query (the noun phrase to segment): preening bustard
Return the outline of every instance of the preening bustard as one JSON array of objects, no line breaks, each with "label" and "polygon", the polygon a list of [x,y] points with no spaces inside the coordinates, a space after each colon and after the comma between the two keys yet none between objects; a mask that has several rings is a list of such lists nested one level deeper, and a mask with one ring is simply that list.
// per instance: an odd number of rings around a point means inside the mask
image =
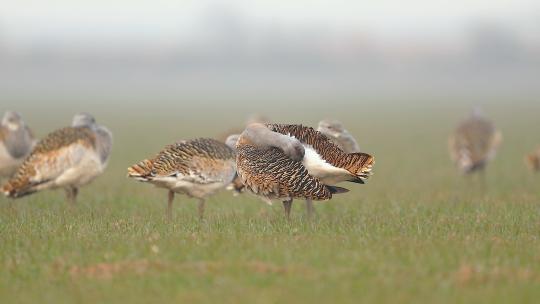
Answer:
[{"label": "preening bustard", "polygon": [[251,124],[241,135],[237,143],[237,171],[244,184],[253,192],[269,199],[282,199],[287,217],[289,217],[293,199],[304,199],[308,201],[308,216],[311,211],[310,200],[329,200],[333,194],[345,192],[349,190],[333,185],[343,181],[362,183],[370,176],[374,158],[366,153],[346,153],[330,141],[327,137],[311,128],[298,125],[268,124]]},{"label": "preening bustard", "polygon": [[[266,115],[260,114],[255,113],[248,116],[245,122],[245,125],[241,128],[230,129],[226,132],[222,134],[218,137],[220,140],[225,142],[228,140],[232,140],[232,138],[238,139],[239,136],[247,126],[256,123],[266,124],[272,122]],[[244,192],[245,188],[239,176],[236,175],[232,182],[227,186],[227,190],[233,191],[233,195],[236,196]]]}]

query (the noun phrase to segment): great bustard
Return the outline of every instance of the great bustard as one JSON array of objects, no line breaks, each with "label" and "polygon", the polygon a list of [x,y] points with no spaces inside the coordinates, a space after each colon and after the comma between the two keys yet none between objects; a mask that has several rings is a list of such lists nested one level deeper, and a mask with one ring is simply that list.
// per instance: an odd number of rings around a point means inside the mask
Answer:
[{"label": "great bustard", "polygon": [[[318,125],[317,131],[323,134],[327,137],[336,145],[346,153],[353,153],[360,152],[360,148],[357,143],[354,137],[346,130],[341,122],[334,120],[325,119],[319,122]],[[228,189],[234,189],[236,193],[240,193],[244,190],[244,185],[238,176],[233,182]],[[263,120],[258,121],[262,119],[258,116],[255,116],[249,124],[254,123],[258,123],[267,124],[270,123]],[[307,200],[307,204],[308,212],[312,212],[312,205],[310,200]]]},{"label": "great bustard", "polygon": [[476,171],[483,172],[488,162],[494,158],[502,140],[501,132],[497,130],[492,122],[478,109],[474,109],[469,117],[460,123],[453,134],[449,137],[449,150],[451,158],[456,164],[460,171],[464,173],[471,173]]},{"label": "great bustard", "polygon": [[[225,142],[233,138],[238,139],[239,136],[244,130],[247,126],[255,123],[266,124],[270,123],[272,121],[265,115],[256,113],[248,116],[243,127],[230,129],[226,132],[223,133],[217,138],[221,141]],[[233,195],[236,196],[244,192],[245,188],[239,176],[237,174],[232,182],[225,189],[233,191]]]},{"label": "great bustard", "polygon": [[19,113],[11,111],[6,111],[2,119],[0,127],[0,180],[3,178],[10,178],[28,155],[31,151],[36,142],[36,141],[30,129],[25,123]]},{"label": "great bustard", "polygon": [[[329,200],[333,194],[349,191],[333,185],[343,181],[362,183],[370,176],[374,158],[366,153],[355,153],[347,154],[331,142],[327,137],[311,128],[298,125],[268,124],[251,124],[241,135],[237,143],[237,169],[243,183],[253,192],[269,199],[282,199],[287,218],[289,218],[293,199],[318,200]],[[312,211],[312,207],[308,206],[308,217]]]},{"label": "great bustard", "polygon": [[526,163],[531,170],[537,172],[539,172],[540,170],[540,147],[538,147],[535,151],[527,155],[526,155],[525,159]]},{"label": "great bustard", "polygon": [[3,186],[2,190],[5,195],[12,198],[18,198],[39,191],[48,189],[65,188],[68,201],[74,204],[80,187],[92,181],[105,170],[112,146],[112,134],[108,129],[96,123],[94,118],[90,114],[82,113],[74,116],[72,126],[63,128],[50,133],[38,143],[10,181]]},{"label": "great bustard", "polygon": [[172,205],[175,193],[184,194],[198,199],[199,218],[203,218],[205,199],[210,195],[227,186],[233,179],[236,173],[235,153],[233,149],[226,144],[213,139],[201,138],[197,139],[186,140],[167,146],[152,159],[146,159],[128,168],[128,177],[144,182],[148,182],[158,187],[168,189],[168,204],[166,214],[169,219],[172,215]]},{"label": "great bustard", "polygon": [[360,152],[360,148],[355,139],[344,127],[342,123],[336,120],[323,120],[319,122],[317,130],[322,133],[326,136],[335,144],[345,152],[348,153],[353,153]]}]

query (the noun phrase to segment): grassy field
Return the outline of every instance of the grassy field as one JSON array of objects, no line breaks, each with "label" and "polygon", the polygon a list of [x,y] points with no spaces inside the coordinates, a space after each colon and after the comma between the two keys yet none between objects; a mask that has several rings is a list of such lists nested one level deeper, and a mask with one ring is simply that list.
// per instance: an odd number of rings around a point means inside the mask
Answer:
[{"label": "grassy field", "polygon": [[[540,177],[528,172],[523,163],[523,155],[540,143],[537,114],[540,106],[531,104],[523,107],[486,107],[504,133],[504,144],[495,162],[489,167],[485,186],[477,179],[460,177],[447,159],[446,137],[468,107],[403,107],[328,111],[323,106],[308,112],[268,113],[281,121],[313,124],[321,117],[339,117],[358,138],[363,148],[376,156],[375,174],[367,186],[349,185],[352,191],[328,202],[316,203],[317,215],[312,222],[306,221],[303,202],[295,202],[291,222],[285,221],[280,203],[269,207],[251,195],[235,197],[225,191],[208,200],[205,221],[197,220],[196,201],[177,196],[172,223],[164,218],[166,192],[125,178],[125,168],[177,139],[218,134],[248,113],[262,109],[245,109],[243,113],[221,115],[219,108],[210,116],[176,108],[170,111],[136,108],[126,117],[120,117],[120,111],[94,111],[100,120],[115,132],[115,146],[108,171],[91,185],[82,189],[79,204],[74,211],[65,204],[62,191],[41,193],[16,201],[0,200],[0,303],[121,303],[193,302],[238,303],[331,302],[340,303],[374,302],[379,303],[536,303],[540,297]],[[41,136],[49,129],[69,123],[72,108],[43,117],[30,113],[25,115]]]}]

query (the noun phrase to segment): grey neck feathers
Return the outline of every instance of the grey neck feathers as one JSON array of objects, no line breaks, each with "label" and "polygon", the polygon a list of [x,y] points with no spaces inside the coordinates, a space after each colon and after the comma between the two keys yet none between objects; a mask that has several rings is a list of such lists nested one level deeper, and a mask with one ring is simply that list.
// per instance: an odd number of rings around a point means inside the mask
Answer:
[{"label": "grey neck feathers", "polygon": [[72,127],[86,127],[94,129],[96,126],[97,128],[95,118],[91,115],[87,113],[79,113],[74,116],[72,122]]},{"label": "grey neck feathers", "polygon": [[237,150],[236,147],[238,140],[240,136],[240,134],[236,134],[228,136],[225,142],[226,145],[230,148],[235,151]]},{"label": "grey neck feathers", "polygon": [[20,158],[24,157],[29,154],[33,146],[34,142],[27,128],[22,124],[17,130],[13,131],[9,131],[8,135],[6,136],[4,144],[9,154],[14,158]]},{"label": "grey neck feathers", "polygon": [[352,135],[346,131],[339,135],[337,139],[341,144],[345,153],[353,153],[360,152],[360,148]]},{"label": "grey neck feathers", "polygon": [[326,129],[322,128],[319,128],[318,131],[325,135],[328,138],[336,145],[341,148],[344,152],[349,153],[353,153],[360,152],[360,149],[355,139],[347,130],[343,130],[338,133],[336,132],[330,132]]},{"label": "grey neck feathers", "polygon": [[475,106],[472,110],[471,112],[471,116],[475,118],[477,118],[485,116],[484,112],[481,107],[477,106]]},{"label": "grey neck feathers", "polygon": [[292,137],[271,131],[264,125],[260,124],[250,124],[242,134],[244,136],[250,140],[252,144],[260,148],[275,147],[281,149],[286,155],[294,160],[299,161],[303,158],[305,151],[301,142]]},{"label": "grey neck feathers", "polygon": [[105,126],[94,125],[91,129],[95,132],[96,136],[96,147],[100,157],[100,159],[103,164],[107,162],[111,152],[112,148],[113,141],[112,134]]}]

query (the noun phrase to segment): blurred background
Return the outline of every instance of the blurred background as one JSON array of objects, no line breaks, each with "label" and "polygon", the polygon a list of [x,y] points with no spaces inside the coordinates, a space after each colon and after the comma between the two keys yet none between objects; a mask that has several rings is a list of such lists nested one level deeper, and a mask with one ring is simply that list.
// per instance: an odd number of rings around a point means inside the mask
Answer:
[{"label": "blurred background", "polygon": [[211,104],[220,101],[234,104],[267,101],[294,101],[307,104],[341,101],[347,103],[412,101],[446,102],[454,98],[470,103],[486,103],[511,99],[530,100],[536,98],[540,89],[540,4],[533,0],[409,0],[406,5],[397,1],[307,0],[285,1],[278,0],[228,1],[126,1],[70,1],[66,0],[36,1],[5,1],[0,9],[0,97],[3,104],[48,102],[125,104],[160,100],[161,102]]},{"label": "blurred background", "polygon": [[446,137],[473,106],[480,105],[501,127],[507,143],[520,154],[533,148],[540,140],[531,130],[539,127],[537,114],[540,108],[540,3],[529,0],[411,0],[405,5],[396,1],[309,0],[195,1],[82,1],[55,0],[47,1],[20,0],[3,3],[0,9],[0,110],[11,109],[19,111],[39,137],[70,122],[73,114],[80,111],[91,112],[115,133],[115,151],[111,165],[123,173],[126,166],[158,150],[165,144],[183,138],[221,135],[231,128],[242,127],[249,114],[259,113],[276,122],[314,124],[322,118],[340,119],[357,138],[362,148],[379,156],[379,170],[403,158],[394,151],[419,152],[425,147],[436,147],[438,160],[451,167],[446,151]]},{"label": "blurred background", "polygon": [[39,137],[70,122],[73,114],[82,111],[91,112],[115,133],[115,157],[122,157],[122,162],[111,162],[120,171],[146,153],[154,153],[165,144],[183,138],[221,135],[229,129],[242,127],[249,114],[259,113],[276,122],[314,124],[322,118],[341,119],[366,151],[389,157],[380,164],[402,161],[396,150],[418,152],[424,147],[437,147],[438,157],[447,165],[446,136],[473,106],[481,106],[501,127],[507,143],[514,139],[513,149],[522,153],[533,148],[540,138],[523,134],[539,127],[537,116],[540,104],[540,2],[529,0],[409,0],[406,5],[397,1],[307,0],[198,1],[58,0],[42,1],[21,0],[4,2],[0,9],[0,110],[18,110]]}]

